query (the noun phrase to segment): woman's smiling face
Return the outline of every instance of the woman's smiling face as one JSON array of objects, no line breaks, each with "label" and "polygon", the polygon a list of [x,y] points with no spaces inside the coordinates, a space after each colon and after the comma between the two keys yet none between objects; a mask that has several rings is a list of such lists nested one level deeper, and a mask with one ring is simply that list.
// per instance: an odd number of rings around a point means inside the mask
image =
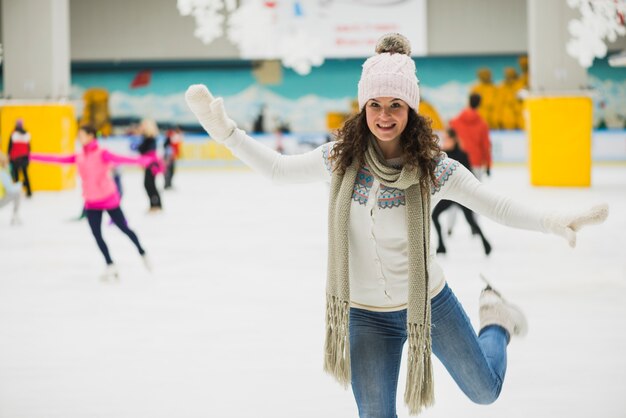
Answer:
[{"label": "woman's smiling face", "polygon": [[379,97],[368,100],[365,106],[367,125],[374,136],[381,142],[390,142],[399,141],[400,136],[406,127],[408,122],[408,115],[409,107],[403,100],[391,97]]}]

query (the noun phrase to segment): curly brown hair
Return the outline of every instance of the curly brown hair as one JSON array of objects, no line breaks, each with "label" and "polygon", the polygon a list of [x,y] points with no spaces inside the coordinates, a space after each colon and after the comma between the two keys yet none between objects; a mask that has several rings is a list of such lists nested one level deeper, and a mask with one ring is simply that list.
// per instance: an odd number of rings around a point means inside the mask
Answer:
[{"label": "curly brown hair", "polygon": [[[438,137],[433,133],[430,119],[419,114],[413,110],[409,108],[407,125],[401,135],[400,140],[403,151],[403,161],[407,168],[418,168],[420,173],[420,184],[427,188],[436,183],[435,171],[437,163],[437,158],[441,153]],[[372,134],[367,125],[366,113],[363,108],[359,113],[348,118],[336,134],[337,140],[330,153],[329,158],[333,163],[334,169],[342,175],[355,159],[361,167],[365,162],[365,154],[369,139]]]}]

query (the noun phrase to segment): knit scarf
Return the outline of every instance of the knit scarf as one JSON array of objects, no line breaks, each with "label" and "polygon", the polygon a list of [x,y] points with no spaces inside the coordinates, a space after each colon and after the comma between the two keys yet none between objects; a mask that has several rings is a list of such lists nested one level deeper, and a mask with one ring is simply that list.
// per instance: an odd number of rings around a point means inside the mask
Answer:
[{"label": "knit scarf", "polygon": [[[408,372],[404,399],[411,414],[418,414],[424,408],[434,404],[434,395],[431,356],[431,310],[427,266],[430,236],[430,194],[419,185],[419,170],[386,166],[373,139],[366,150],[365,161],[372,175],[384,186],[405,190],[408,242],[408,298],[407,319],[408,349]],[[332,175],[329,205],[329,219],[328,270],[326,294],[326,326],[324,370],[346,387],[350,382],[349,316],[350,302],[349,259],[349,241],[348,237],[349,217],[354,185],[359,167],[356,159],[341,176],[338,172]]]}]

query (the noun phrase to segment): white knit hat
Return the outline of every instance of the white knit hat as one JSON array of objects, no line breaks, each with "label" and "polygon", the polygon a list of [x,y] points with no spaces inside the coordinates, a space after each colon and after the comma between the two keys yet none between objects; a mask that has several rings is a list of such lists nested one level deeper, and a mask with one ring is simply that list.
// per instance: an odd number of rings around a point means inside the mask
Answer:
[{"label": "white knit hat", "polygon": [[390,97],[402,99],[412,108],[417,111],[419,106],[419,88],[414,61],[410,58],[410,43],[404,36],[396,33],[385,35],[378,41],[375,50],[376,54],[365,61],[358,87],[358,97],[359,109],[362,109],[368,100],[377,97]]}]

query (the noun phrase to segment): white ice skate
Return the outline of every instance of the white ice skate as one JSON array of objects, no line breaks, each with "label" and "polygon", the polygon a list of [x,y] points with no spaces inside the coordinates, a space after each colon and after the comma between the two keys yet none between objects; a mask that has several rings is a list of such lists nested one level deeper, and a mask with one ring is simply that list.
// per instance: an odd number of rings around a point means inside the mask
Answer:
[{"label": "white ice skate", "polygon": [[115,265],[111,264],[106,266],[104,273],[100,276],[100,280],[104,282],[115,281],[119,281],[119,274],[117,269]]},{"label": "white ice skate", "polygon": [[528,331],[528,325],[527,320],[521,309],[505,300],[497,290],[495,290],[491,282],[481,273],[480,277],[487,285],[481,293],[479,300],[479,308],[480,330],[489,325],[499,325],[506,329],[510,336],[524,337]]}]

